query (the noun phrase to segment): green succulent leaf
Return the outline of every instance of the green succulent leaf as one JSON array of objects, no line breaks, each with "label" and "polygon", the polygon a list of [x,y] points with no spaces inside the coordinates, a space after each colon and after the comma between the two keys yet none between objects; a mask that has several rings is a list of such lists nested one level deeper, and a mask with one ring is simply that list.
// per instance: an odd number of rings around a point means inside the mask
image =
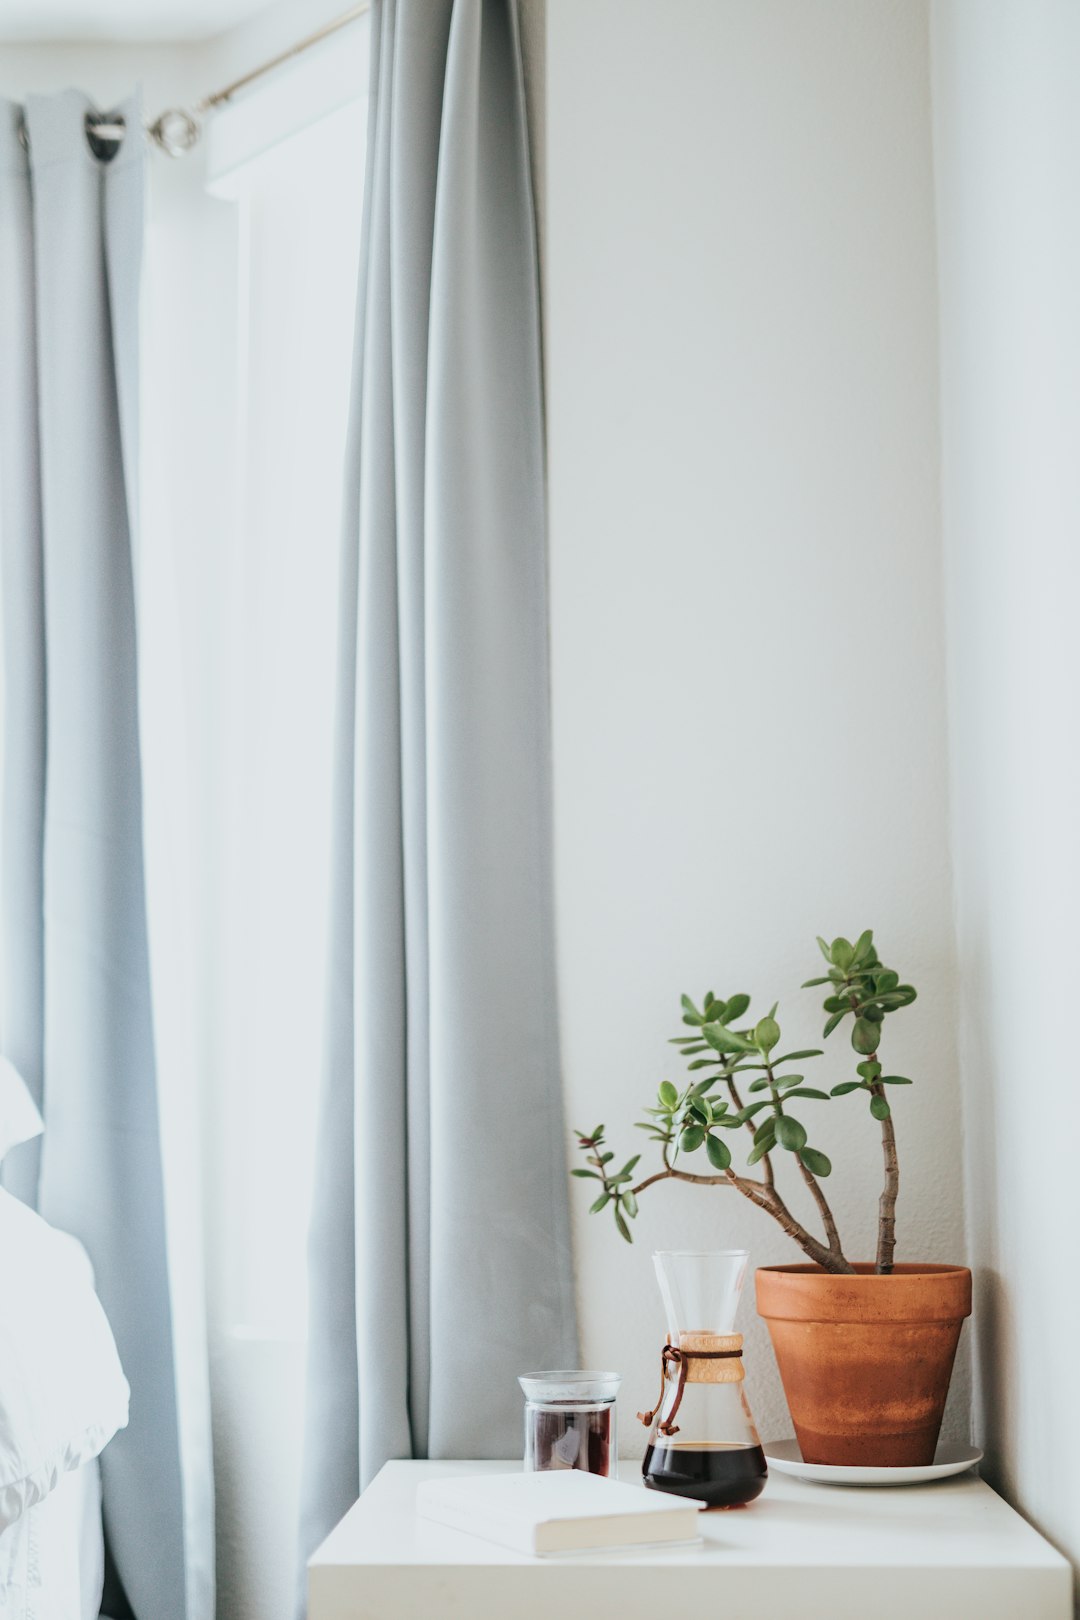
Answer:
[{"label": "green succulent leaf", "polygon": [[804,1147],[799,1154],[801,1161],[811,1173],[820,1178],[827,1178],[831,1173],[831,1161],[823,1152],[809,1147]]},{"label": "green succulent leaf", "polygon": [[823,1032],[823,1038],[827,1038],[835,1030],[846,1015],[847,1010],[835,1011],[825,1024]]},{"label": "green succulent leaf", "polygon": [[729,1146],[722,1140],[710,1134],[706,1139],[706,1149],[708,1157],[713,1167],[722,1172],[727,1170],[731,1163],[731,1154]]},{"label": "green succulent leaf", "polygon": [[771,1106],[771,1099],[767,1098],[745,1106],[737,1115],[731,1116],[732,1120],[741,1125],[751,1120],[763,1109]]},{"label": "green succulent leaf", "polygon": [[830,947],[821,935],[816,937],[819,948],[827,963],[833,965],[833,959]]},{"label": "green succulent leaf", "polygon": [[775,1137],[771,1136],[753,1147],[747,1159],[747,1164],[751,1166],[756,1164],[770,1152],[775,1145]]},{"label": "green succulent leaf", "polygon": [[594,1202],[590,1207],[590,1213],[597,1213],[603,1209],[610,1200],[612,1195],[605,1190]]},{"label": "green succulent leaf", "polygon": [[856,1019],[852,1032],[852,1047],[863,1056],[869,1056],[876,1052],[880,1039],[880,1032],[876,1024],[867,1018],[861,1016]]},{"label": "green succulent leaf", "polygon": [[775,1080],[775,1084],[778,1090],[784,1090],[801,1083],[804,1077],[801,1075],[790,1075],[783,1076]]},{"label": "green succulent leaf", "polygon": [[705,1137],[704,1129],[697,1125],[692,1125],[685,1128],[681,1134],[679,1144],[682,1151],[688,1153],[696,1151],[701,1145]]},{"label": "green succulent leaf", "polygon": [[856,1089],[864,1089],[861,1082],[855,1081],[848,1081],[839,1084],[831,1088],[831,1096],[836,1097],[847,1094]]},{"label": "green succulent leaf", "polygon": [[736,1032],[729,1029],[719,1022],[703,1026],[701,1033],[703,1037],[713,1049],[724,1055],[741,1054],[754,1050],[753,1043],[746,1040]]},{"label": "green succulent leaf", "polygon": [[744,993],[739,993],[728,1000],[721,1022],[729,1024],[738,1018],[742,1017],[750,1006],[750,997]]},{"label": "green succulent leaf", "polygon": [[817,1088],[801,1086],[786,1093],[784,1101],[799,1097],[817,1100],[829,1100],[829,1094]]},{"label": "green succulent leaf", "polygon": [[778,1067],[790,1062],[800,1061],[809,1058],[824,1055],[822,1049],[802,1049],[787,1053],[775,1059],[774,1066]]},{"label": "green succulent leaf", "polygon": [[881,1064],[875,1060],[867,1060],[856,1065],[856,1072],[865,1079],[872,1080],[876,1078],[881,1072]]},{"label": "green succulent leaf", "polygon": [[627,1243],[632,1243],[633,1239],[628,1226],[617,1204],[614,1213],[615,1224],[620,1234]]},{"label": "green succulent leaf", "polygon": [[807,1134],[805,1129],[799,1121],[789,1116],[785,1115],[775,1119],[775,1129],[777,1141],[787,1150],[793,1152],[798,1152],[805,1146],[807,1139]]},{"label": "green succulent leaf", "polygon": [[880,1077],[881,1083],[894,1085],[898,1084],[903,1085],[909,1085],[913,1083],[909,1078],[895,1075],[884,1075]]},{"label": "green succulent leaf", "polygon": [[670,1110],[677,1106],[679,1098],[678,1089],[669,1081],[663,1081],[659,1087],[659,1099],[666,1109]]},{"label": "green succulent leaf", "polygon": [[603,1180],[604,1178],[595,1171],[579,1168],[573,1168],[570,1173],[573,1176],[580,1178],[594,1179]]},{"label": "green succulent leaf", "polygon": [[854,948],[844,937],[838,936],[832,943],[830,960],[845,972],[850,968],[854,955]]},{"label": "green succulent leaf", "polygon": [[884,1097],[875,1095],[870,1099],[870,1111],[874,1118],[880,1121],[885,1121],[890,1117],[891,1111],[890,1105]]},{"label": "green succulent leaf", "polygon": [[766,1089],[770,1083],[766,1076],[762,1076],[751,1082],[748,1089],[750,1093],[760,1092]]},{"label": "green succulent leaf", "polygon": [[756,1146],[768,1138],[775,1139],[775,1118],[771,1116],[767,1120],[762,1123],[757,1129],[754,1134],[754,1142]]},{"label": "green succulent leaf", "polygon": [[632,1218],[636,1217],[638,1213],[638,1203],[635,1195],[629,1188],[622,1194],[621,1203],[626,1215]]},{"label": "green succulent leaf", "polygon": [[777,1045],[780,1037],[780,1029],[773,1015],[767,1015],[758,1022],[754,1032],[754,1043],[760,1051],[767,1053]]},{"label": "green succulent leaf", "polygon": [[866,930],[859,937],[855,943],[852,955],[852,965],[857,966],[864,965],[869,962],[873,947],[873,939],[872,930]]}]

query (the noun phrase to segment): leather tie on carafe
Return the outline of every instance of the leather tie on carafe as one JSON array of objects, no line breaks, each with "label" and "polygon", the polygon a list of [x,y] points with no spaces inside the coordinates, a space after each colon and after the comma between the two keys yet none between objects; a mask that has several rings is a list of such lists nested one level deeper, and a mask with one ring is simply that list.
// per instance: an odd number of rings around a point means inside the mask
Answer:
[{"label": "leather tie on carafe", "polygon": [[[650,1412],[639,1412],[637,1416],[644,1426],[650,1427],[663,1404],[669,1366],[678,1367],[678,1383],[672,1407],[665,1421],[658,1425],[658,1432],[669,1437],[680,1430],[674,1421],[683,1397],[686,1382],[739,1382],[742,1378],[741,1366],[734,1377],[719,1379],[706,1367],[695,1368],[694,1363],[711,1363],[742,1359],[742,1334],[719,1335],[695,1334],[693,1347],[682,1348],[671,1345],[670,1337],[662,1352],[660,1394],[655,1406]],[[725,1348],[704,1348],[707,1343]]]}]

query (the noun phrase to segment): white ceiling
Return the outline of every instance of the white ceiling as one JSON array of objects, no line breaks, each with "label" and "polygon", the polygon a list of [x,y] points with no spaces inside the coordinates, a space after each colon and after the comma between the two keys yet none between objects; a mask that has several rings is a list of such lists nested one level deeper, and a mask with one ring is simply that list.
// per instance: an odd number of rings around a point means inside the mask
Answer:
[{"label": "white ceiling", "polygon": [[201,39],[216,35],[240,23],[266,8],[267,0],[0,0],[0,39],[10,42],[98,41],[133,42]]}]

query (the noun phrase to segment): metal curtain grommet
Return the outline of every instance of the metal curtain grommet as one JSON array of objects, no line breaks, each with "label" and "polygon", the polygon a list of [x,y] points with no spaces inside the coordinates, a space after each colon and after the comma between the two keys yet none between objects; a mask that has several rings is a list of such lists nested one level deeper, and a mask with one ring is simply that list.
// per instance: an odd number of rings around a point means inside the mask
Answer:
[{"label": "metal curtain grommet", "polygon": [[191,112],[180,108],[172,108],[164,111],[148,128],[148,132],[156,144],[170,157],[177,158],[189,152],[197,143],[200,133],[199,121]]},{"label": "metal curtain grommet", "polygon": [[120,113],[86,112],[84,123],[86,137],[91,153],[99,162],[110,162],[119,150],[126,135],[126,121]]}]

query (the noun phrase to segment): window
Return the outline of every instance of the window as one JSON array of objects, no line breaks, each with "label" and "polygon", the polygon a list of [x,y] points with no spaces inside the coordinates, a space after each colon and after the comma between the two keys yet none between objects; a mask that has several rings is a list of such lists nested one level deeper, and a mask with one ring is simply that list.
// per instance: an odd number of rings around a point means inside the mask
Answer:
[{"label": "window", "polygon": [[[318,60],[224,113],[208,148],[181,166],[154,165],[143,414],[146,512],[142,575],[147,790],[159,803],[148,824],[172,827],[146,854],[166,1002],[159,1011],[164,1127],[177,1208],[203,1213],[218,1502],[220,1611],[240,1620],[286,1620],[293,1607],[306,1326],[306,1248],[322,1059],[342,483],[362,207],[367,101],[331,93],[320,116]],[[201,1090],[201,1145],[191,1127],[193,1087]],[[350,95],[368,79],[353,60],[347,73]]]}]

